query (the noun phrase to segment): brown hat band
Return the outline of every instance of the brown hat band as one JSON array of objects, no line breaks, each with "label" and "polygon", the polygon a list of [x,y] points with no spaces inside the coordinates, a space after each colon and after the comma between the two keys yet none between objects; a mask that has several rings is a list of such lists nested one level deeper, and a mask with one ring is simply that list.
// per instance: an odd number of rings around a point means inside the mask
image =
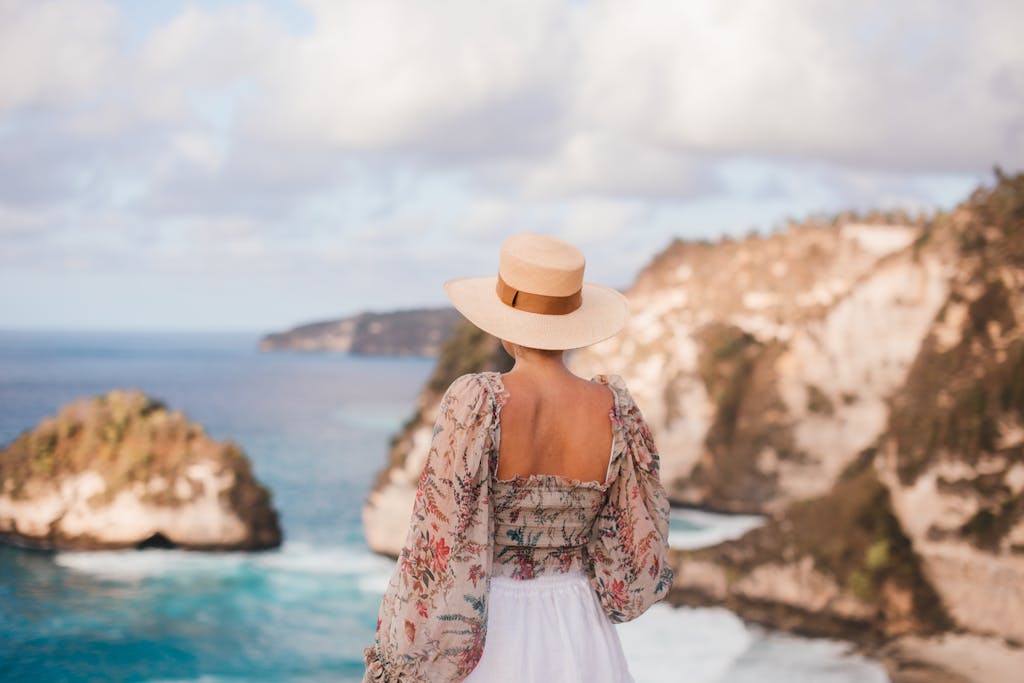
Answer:
[{"label": "brown hat band", "polygon": [[496,291],[501,301],[507,305],[518,310],[534,313],[552,315],[568,314],[578,309],[582,304],[582,290],[578,290],[573,294],[566,296],[551,296],[520,291],[507,284],[499,274],[497,278]]}]

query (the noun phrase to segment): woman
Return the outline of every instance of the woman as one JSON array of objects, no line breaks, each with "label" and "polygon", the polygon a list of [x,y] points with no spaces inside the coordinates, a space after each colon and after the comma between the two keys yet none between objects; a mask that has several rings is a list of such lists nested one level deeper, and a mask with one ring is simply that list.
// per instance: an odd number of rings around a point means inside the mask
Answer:
[{"label": "woman", "polygon": [[500,338],[516,362],[507,374],[487,372],[464,375],[453,382],[442,399],[427,461],[420,479],[407,537],[381,604],[374,645],[365,649],[366,681],[567,682],[632,681],[613,624],[633,619],[666,595],[674,575],[666,560],[669,505],[659,478],[659,457],[646,423],[620,377],[600,375],[588,381],[573,375],[563,364],[563,351],[593,344],[620,332],[628,318],[628,302],[619,292],[583,281],[583,253],[564,241],[540,235],[519,234],[502,244],[498,275],[452,280],[444,288],[453,305],[476,326]]}]

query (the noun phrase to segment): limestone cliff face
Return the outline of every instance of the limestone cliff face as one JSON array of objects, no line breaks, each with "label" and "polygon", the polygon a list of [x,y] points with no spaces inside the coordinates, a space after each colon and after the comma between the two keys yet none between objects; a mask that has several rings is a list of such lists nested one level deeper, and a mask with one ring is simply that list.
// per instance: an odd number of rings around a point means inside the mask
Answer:
[{"label": "limestone cliff face", "polygon": [[33,430],[26,430],[0,452],[0,539],[32,547],[90,549],[158,546],[197,549],[261,549],[280,545],[281,533],[269,491],[254,479],[248,460],[236,444],[216,442],[204,433],[202,427],[137,390],[113,390],[101,396],[82,398],[62,407],[56,416],[45,418]]},{"label": "limestone cliff face", "polygon": [[923,563],[924,570],[958,624],[978,633],[996,634],[1024,644],[1024,367],[1024,177],[1006,178],[992,192],[978,192],[969,203],[935,226],[926,239],[955,244],[961,260],[949,295],[932,325],[904,386],[893,397],[889,429],[879,443],[879,473],[891,492],[894,508]]},{"label": "limestone cliff face", "polygon": [[868,641],[958,628],[979,636],[1024,643],[1024,415],[1024,175],[1001,179],[995,190],[979,192],[956,211],[931,223],[917,239],[917,250],[934,252],[956,263],[944,301],[928,326],[904,382],[889,395],[885,427],[823,496],[794,502],[777,511],[766,526],[730,543],[694,552],[676,552],[675,600],[690,604],[726,604],[746,616],[817,633],[831,632]]},{"label": "limestone cliff face", "polygon": [[675,242],[642,272],[629,294],[633,317],[625,334],[574,355],[572,365],[579,374],[588,375],[611,368],[623,375],[651,425],[662,453],[664,481],[674,501],[726,510],[760,512],[779,509],[790,501],[827,492],[845,466],[884,430],[888,414],[886,398],[903,383],[931,321],[947,296],[954,265],[948,253],[914,244],[922,229],[916,226],[839,222],[833,225],[801,225],[768,237],[712,244]]}]

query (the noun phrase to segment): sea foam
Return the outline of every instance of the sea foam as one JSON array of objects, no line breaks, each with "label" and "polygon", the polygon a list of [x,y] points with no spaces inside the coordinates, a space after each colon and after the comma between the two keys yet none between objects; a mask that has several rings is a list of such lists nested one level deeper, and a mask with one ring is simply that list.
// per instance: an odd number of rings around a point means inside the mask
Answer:
[{"label": "sea foam", "polygon": [[284,544],[280,549],[255,553],[203,552],[179,550],[148,549],[144,551],[129,550],[60,552],[55,555],[55,563],[65,568],[103,578],[129,580],[183,574],[230,574],[245,569],[274,573],[372,577],[390,570],[393,561],[375,554],[363,547],[337,546],[318,547],[310,544],[296,542]]},{"label": "sea foam", "polygon": [[675,608],[663,602],[653,606],[639,618],[616,627],[632,673],[638,683],[829,683],[887,683],[889,679],[881,665],[851,652],[848,644],[831,640],[809,639],[768,631],[745,623],[728,610],[717,608]]},{"label": "sea foam", "polygon": [[669,544],[673,548],[692,549],[714,545],[721,542],[738,538],[754,528],[763,525],[765,517],[757,515],[725,515],[690,509],[672,509],[670,517]]}]

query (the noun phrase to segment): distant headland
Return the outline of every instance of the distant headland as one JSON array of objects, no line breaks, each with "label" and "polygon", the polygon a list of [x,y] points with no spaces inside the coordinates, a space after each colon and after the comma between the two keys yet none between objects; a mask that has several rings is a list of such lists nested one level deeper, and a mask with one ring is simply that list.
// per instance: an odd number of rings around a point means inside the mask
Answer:
[{"label": "distant headland", "polygon": [[414,309],[383,313],[367,312],[344,318],[303,324],[286,331],[267,334],[259,340],[259,349],[265,351],[287,350],[300,351],[323,351],[372,356],[408,356],[433,357],[438,355],[442,346],[460,319],[458,312],[451,308]]}]

